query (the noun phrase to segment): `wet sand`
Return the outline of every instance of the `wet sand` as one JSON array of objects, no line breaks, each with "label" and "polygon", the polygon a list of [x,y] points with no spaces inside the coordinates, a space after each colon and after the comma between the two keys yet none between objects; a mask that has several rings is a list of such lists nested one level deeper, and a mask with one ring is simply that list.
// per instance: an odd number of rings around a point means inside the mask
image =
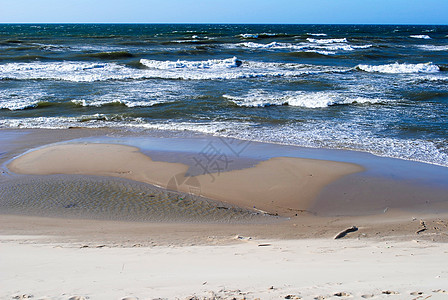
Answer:
[{"label": "wet sand", "polygon": [[[324,186],[346,175],[362,171],[361,167],[353,164],[327,161],[283,157],[273,158],[246,169],[207,174],[195,176],[186,176],[189,166],[179,163],[157,162],[142,153],[137,148],[121,145],[80,143],[82,144],[64,144],[42,148],[25,154],[9,163],[7,167],[14,173],[33,175],[72,174],[107,176],[120,177],[143,182],[166,188],[194,194],[236,205],[245,208],[255,208],[273,214],[288,216],[307,210],[311,202]],[[188,182],[195,182],[194,186]]]}]

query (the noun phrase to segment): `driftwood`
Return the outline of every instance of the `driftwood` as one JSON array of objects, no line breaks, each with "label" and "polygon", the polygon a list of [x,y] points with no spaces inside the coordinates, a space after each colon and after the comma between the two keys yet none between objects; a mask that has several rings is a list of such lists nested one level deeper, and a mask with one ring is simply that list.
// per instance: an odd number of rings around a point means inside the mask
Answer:
[{"label": "driftwood", "polygon": [[427,230],[427,228],[426,223],[422,220],[420,220],[420,226],[421,228],[415,232],[417,233],[415,234],[418,234]]},{"label": "driftwood", "polygon": [[346,229],[338,233],[334,238],[334,239],[338,239],[342,238],[346,236],[346,234],[357,231],[359,229],[355,226],[353,226],[351,227]]}]

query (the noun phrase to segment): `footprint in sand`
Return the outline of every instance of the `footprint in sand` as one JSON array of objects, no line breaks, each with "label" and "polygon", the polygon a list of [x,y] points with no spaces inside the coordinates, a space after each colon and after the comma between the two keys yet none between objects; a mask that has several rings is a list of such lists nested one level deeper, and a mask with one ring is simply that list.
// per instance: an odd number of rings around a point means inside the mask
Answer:
[{"label": "footprint in sand", "polygon": [[337,292],[339,293],[335,293],[334,296],[341,297],[347,297],[351,296],[351,294],[344,292]]},{"label": "footprint in sand", "polygon": [[372,298],[374,297],[374,294],[365,294],[360,297],[367,299],[370,298]]},{"label": "footprint in sand", "polygon": [[422,292],[411,292],[410,295],[416,296],[421,295],[424,293]]},{"label": "footprint in sand", "polygon": [[11,298],[15,299],[29,299],[35,297],[32,295],[27,294],[24,294],[20,295],[16,295]]},{"label": "footprint in sand", "polygon": [[395,295],[399,294],[399,292],[388,290],[384,290],[386,291],[382,291],[382,294],[390,295],[394,295],[395,293]]}]

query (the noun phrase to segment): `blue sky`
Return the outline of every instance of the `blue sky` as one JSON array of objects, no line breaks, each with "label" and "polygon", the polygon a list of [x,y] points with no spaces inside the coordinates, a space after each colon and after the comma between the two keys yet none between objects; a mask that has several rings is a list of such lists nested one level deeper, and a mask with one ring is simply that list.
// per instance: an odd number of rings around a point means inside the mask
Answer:
[{"label": "blue sky", "polygon": [[7,23],[152,23],[266,23],[323,24],[448,24],[448,0],[0,0],[0,23]]}]

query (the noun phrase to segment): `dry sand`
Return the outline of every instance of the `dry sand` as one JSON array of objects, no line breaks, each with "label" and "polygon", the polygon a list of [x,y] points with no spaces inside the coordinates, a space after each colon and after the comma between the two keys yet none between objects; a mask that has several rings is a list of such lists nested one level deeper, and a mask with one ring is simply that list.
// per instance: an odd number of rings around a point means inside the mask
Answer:
[{"label": "dry sand", "polygon": [[[53,174],[77,174],[122,177],[184,192],[196,193],[208,198],[222,201],[247,208],[254,208],[271,213],[286,216],[290,216],[308,209],[313,199],[325,185],[346,175],[362,171],[362,167],[354,164],[298,158],[281,157],[275,158],[260,163],[254,167],[241,170],[207,174],[185,178],[189,166],[179,163],[156,162],[140,152],[138,148],[122,145],[81,143],[83,144],[64,144],[46,147],[27,153],[12,161],[8,166],[11,171],[21,174],[46,175]],[[194,185],[188,183],[192,181],[198,183]],[[178,184],[172,184],[174,178]]]},{"label": "dry sand", "polygon": [[436,244],[424,241],[402,241],[342,240],[319,239],[315,240],[266,240],[235,238],[235,243],[223,246],[198,245],[190,246],[166,246],[123,248],[118,246],[112,247],[99,243],[89,246],[77,243],[42,243],[39,236],[0,236],[2,258],[0,262],[1,299],[21,299],[31,295],[35,299],[257,299],[426,299],[447,299],[448,274],[444,260],[448,252],[448,244]]}]

